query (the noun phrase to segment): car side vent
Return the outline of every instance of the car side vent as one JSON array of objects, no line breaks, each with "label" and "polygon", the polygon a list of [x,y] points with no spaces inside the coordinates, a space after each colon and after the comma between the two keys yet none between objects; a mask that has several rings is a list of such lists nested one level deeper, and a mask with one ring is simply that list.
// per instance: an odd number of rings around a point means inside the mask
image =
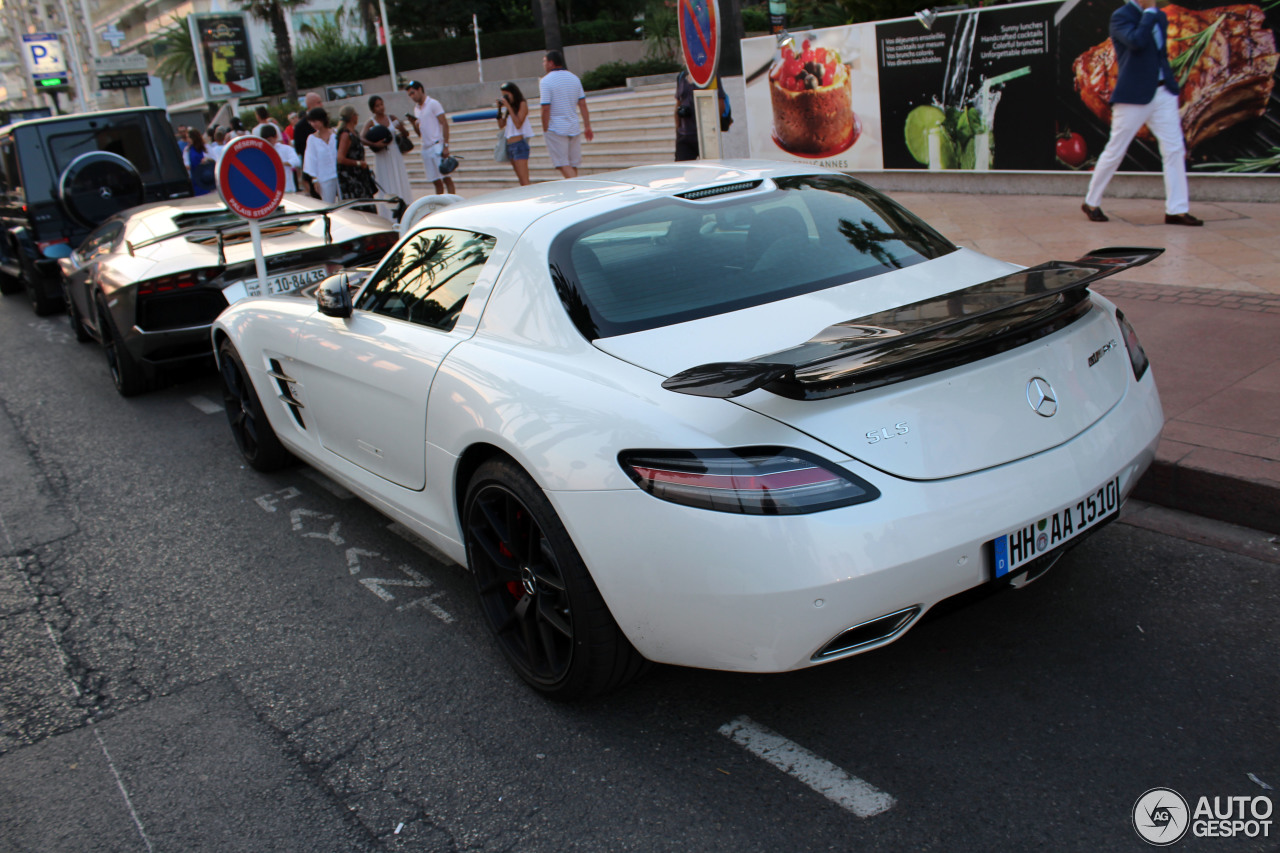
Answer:
[{"label": "car side vent", "polygon": [[753,189],[761,185],[761,180],[742,182],[701,189],[678,194],[677,197],[692,200]]},{"label": "car side vent", "polygon": [[279,361],[272,358],[269,363],[271,368],[268,374],[276,382],[278,390],[277,398],[287,406],[298,426],[305,431],[306,427],[301,411],[306,407],[294,397],[292,387],[293,380],[285,372]]}]

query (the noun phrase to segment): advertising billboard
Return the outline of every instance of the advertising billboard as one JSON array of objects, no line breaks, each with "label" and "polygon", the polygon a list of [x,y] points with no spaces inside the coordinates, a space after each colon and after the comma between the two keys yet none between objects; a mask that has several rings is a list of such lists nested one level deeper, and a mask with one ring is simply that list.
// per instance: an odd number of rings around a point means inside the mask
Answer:
[{"label": "advertising billboard", "polygon": [[261,90],[249,37],[247,17],[245,13],[218,13],[214,14],[192,14],[188,18],[197,64],[198,74],[205,99],[211,101],[223,100],[233,97],[261,95]]},{"label": "advertising billboard", "polygon": [[[1091,169],[1107,140],[1110,126],[1110,96],[1116,81],[1116,58],[1109,36],[1109,22],[1119,0],[1058,0],[991,7],[941,15],[932,20],[911,18],[813,30],[781,40],[771,36],[742,40],[751,156],[805,161],[844,170],[894,169],[1050,171]],[[1181,87],[1180,108],[1192,171],[1280,172],[1280,98],[1276,94],[1278,3],[1217,5],[1211,0],[1187,0],[1162,7],[1169,20],[1168,52]],[[1161,171],[1155,139],[1145,130],[1131,147],[1122,170]]]}]

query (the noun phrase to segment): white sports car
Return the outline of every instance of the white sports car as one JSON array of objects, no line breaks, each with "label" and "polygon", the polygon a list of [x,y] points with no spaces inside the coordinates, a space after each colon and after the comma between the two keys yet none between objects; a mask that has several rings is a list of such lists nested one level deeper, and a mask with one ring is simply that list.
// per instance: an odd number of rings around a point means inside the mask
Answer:
[{"label": "white sports car", "polygon": [[551,696],[582,697],[618,687],[653,662],[748,672],[786,671],[838,659],[891,642],[942,600],[983,585],[1015,585],[1041,574],[1070,546],[1112,519],[1153,456],[1163,420],[1153,376],[1133,330],[1112,304],[1086,289],[1089,282],[1152,259],[1160,249],[1107,249],[1026,269],[956,246],[891,200],[850,177],[796,164],[706,161],[643,168],[527,187],[441,208],[417,223],[371,273],[342,273],[291,297],[242,300],[221,314],[213,328],[231,427],[245,459],[262,470],[302,457],[469,568],[498,645],[525,681]]}]

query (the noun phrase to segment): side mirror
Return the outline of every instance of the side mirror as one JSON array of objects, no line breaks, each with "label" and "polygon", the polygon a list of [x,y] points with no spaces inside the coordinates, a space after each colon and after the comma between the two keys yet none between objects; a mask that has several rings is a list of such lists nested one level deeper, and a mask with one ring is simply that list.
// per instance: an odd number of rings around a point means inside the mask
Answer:
[{"label": "side mirror", "polygon": [[326,316],[342,318],[348,318],[352,315],[353,305],[350,291],[351,275],[346,272],[340,272],[324,279],[318,286],[316,292],[317,309]]}]

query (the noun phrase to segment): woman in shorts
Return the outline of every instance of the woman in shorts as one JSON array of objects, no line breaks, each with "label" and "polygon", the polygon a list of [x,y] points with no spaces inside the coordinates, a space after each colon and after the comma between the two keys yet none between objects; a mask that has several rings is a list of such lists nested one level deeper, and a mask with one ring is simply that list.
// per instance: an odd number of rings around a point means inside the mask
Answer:
[{"label": "woman in shorts", "polygon": [[533,133],[529,117],[528,103],[516,83],[506,82],[500,88],[500,96],[496,103],[498,108],[498,125],[503,131],[509,160],[521,186],[530,184],[528,159],[530,153],[529,140]]}]

